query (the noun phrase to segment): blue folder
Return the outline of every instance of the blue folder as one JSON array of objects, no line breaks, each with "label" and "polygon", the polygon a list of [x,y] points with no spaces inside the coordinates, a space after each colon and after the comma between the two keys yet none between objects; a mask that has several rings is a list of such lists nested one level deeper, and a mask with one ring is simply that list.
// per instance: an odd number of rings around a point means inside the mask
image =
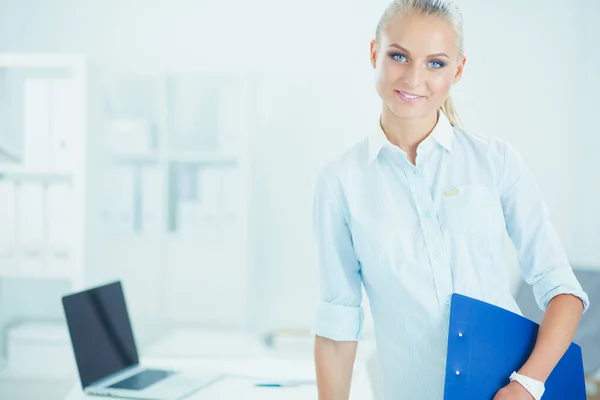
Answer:
[{"label": "blue folder", "polygon": [[[491,400],[500,389],[509,383],[509,376],[514,371],[518,371],[528,358],[535,344],[539,325],[524,317],[499,307],[459,294],[452,294],[444,396],[444,400]],[[542,400],[585,400],[586,396],[581,347],[572,342],[569,348],[554,369],[545,384],[546,389]]]}]

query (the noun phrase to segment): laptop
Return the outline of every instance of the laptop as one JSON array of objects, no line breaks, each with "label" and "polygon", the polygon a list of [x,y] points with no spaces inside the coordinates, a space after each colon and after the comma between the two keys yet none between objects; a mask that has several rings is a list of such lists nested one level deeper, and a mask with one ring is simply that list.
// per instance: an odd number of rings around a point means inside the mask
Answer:
[{"label": "laptop", "polygon": [[144,368],[139,362],[138,353],[132,329],[121,282],[117,281],[62,297],[62,302],[81,383],[84,393],[92,395],[137,399],[160,400],[173,400],[180,399],[214,382],[220,377],[216,374],[190,375],[175,370],[167,369]]}]

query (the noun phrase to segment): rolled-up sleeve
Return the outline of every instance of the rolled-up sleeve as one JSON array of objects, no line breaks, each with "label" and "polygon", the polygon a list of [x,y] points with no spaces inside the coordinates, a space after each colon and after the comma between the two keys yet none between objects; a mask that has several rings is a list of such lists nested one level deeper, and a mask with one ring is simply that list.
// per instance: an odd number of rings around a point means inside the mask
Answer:
[{"label": "rolled-up sleeve", "polygon": [[589,299],[574,274],[559,238],[549,218],[549,212],[530,171],[517,151],[508,144],[504,144],[503,175],[501,190],[501,200],[506,223],[507,231],[517,251],[521,273],[525,281],[532,286],[536,301],[543,312],[552,298],[561,294],[571,294],[578,297],[583,301],[584,313],[589,306]]},{"label": "rolled-up sleeve", "polygon": [[341,191],[338,179],[328,167],[319,176],[315,189],[313,208],[313,225],[316,244],[318,269],[320,279],[321,299],[316,314],[316,320],[312,330],[313,334],[337,341],[359,341],[363,323],[362,300],[362,282],[360,264],[355,255],[350,231],[347,221],[347,209],[341,200]]}]

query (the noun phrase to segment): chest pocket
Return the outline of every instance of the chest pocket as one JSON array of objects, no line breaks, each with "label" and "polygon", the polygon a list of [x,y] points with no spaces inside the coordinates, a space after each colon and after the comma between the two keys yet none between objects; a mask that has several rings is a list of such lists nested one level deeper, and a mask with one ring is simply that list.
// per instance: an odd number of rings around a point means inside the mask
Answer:
[{"label": "chest pocket", "polygon": [[461,236],[474,245],[475,249],[482,251],[492,251],[499,250],[502,246],[504,237],[506,232],[504,216],[499,198],[494,190],[485,186],[475,185],[464,185],[456,188],[443,192],[441,201],[443,213],[442,218],[443,224],[449,234]]}]

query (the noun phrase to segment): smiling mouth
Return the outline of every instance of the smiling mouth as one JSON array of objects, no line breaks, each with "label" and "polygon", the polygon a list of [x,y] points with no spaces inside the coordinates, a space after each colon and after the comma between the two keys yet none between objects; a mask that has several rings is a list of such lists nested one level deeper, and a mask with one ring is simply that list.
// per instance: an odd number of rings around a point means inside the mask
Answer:
[{"label": "smiling mouth", "polygon": [[404,104],[408,104],[415,105],[419,103],[426,96],[421,96],[406,92],[402,91],[395,90],[396,95],[399,100]]},{"label": "smiling mouth", "polygon": [[400,91],[396,90],[396,92],[404,97],[408,98],[409,99],[418,99],[423,97],[425,96],[421,96],[407,92],[403,91]]}]

